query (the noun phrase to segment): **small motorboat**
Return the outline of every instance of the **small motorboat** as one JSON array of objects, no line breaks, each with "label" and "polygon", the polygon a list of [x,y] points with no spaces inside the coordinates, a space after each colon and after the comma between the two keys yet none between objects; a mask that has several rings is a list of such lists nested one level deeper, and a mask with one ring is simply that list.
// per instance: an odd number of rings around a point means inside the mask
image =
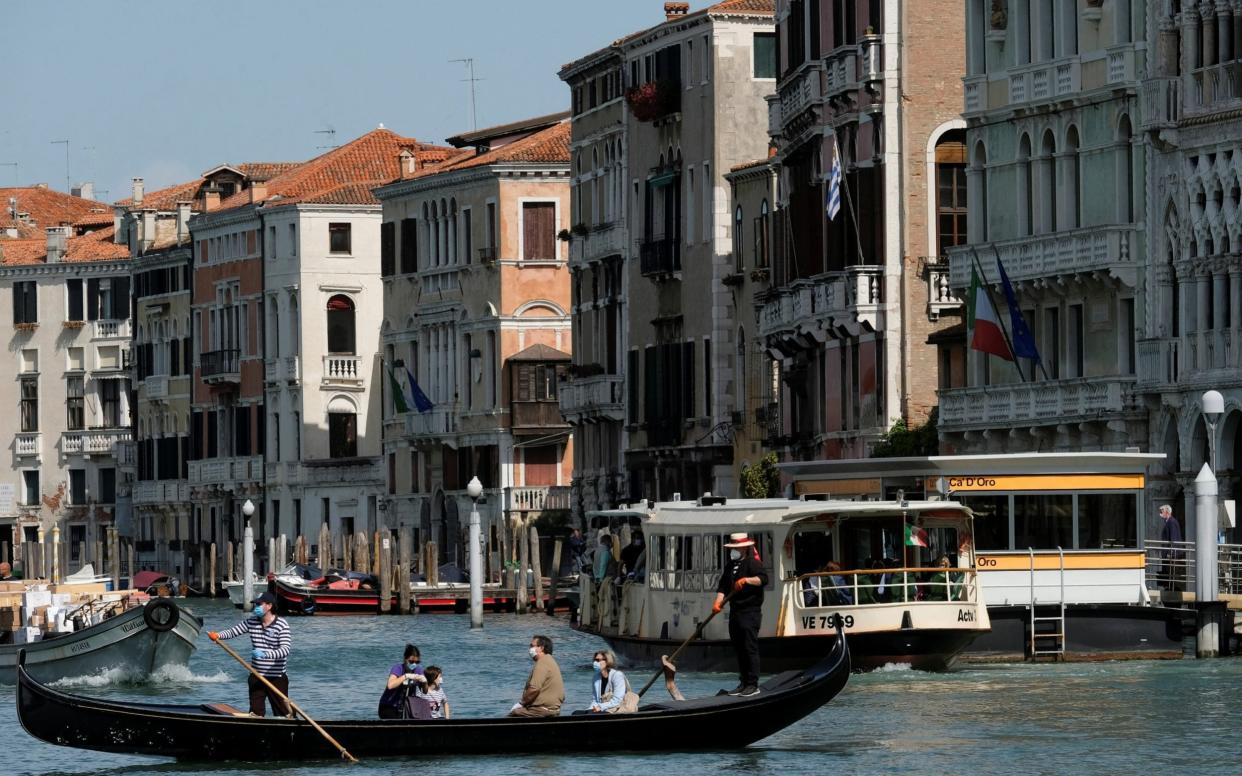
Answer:
[{"label": "small motorboat", "polygon": [[[831,701],[847,684],[851,666],[846,636],[839,632],[828,655],[806,670],[783,672],[764,683],[759,694],[749,697],[717,696],[698,699],[649,701],[632,714],[589,714],[580,712],[548,718],[456,718],[441,720],[318,720],[321,727],[355,757],[425,756],[431,754],[503,754],[537,752],[597,752],[616,748],[621,742],[626,750],[719,750],[743,748],[788,727]],[[171,757],[187,761],[215,761],[248,758],[261,751],[264,761],[325,760],[340,755],[306,720],[252,717],[230,706],[219,704],[185,705],[126,703],[78,696],[47,687],[18,666],[17,718],[31,736],[52,744],[115,753]]]},{"label": "small motorboat", "polygon": [[[318,579],[297,581],[285,575],[278,575],[271,580],[278,602],[279,611],[288,614],[333,614],[372,613],[380,611],[380,581],[374,575],[358,572],[332,569]],[[397,595],[395,591],[391,595],[391,603],[394,608],[397,604]]]}]

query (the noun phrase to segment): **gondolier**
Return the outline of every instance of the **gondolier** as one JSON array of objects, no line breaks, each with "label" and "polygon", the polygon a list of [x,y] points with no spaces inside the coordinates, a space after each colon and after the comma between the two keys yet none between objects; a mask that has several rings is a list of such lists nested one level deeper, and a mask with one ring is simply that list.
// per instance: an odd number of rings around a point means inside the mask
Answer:
[{"label": "gondolier", "polygon": [[[276,602],[275,596],[269,592],[265,592],[254,600],[253,616],[225,631],[208,633],[212,641],[231,639],[246,634],[250,634],[253,650],[252,665],[256,672],[263,676],[283,693],[288,694],[287,662],[291,649],[291,633],[286,620],[277,616],[274,610]],[[276,716],[292,716],[284,699],[273,693],[255,676],[251,675],[248,680],[250,714],[261,717],[265,715],[264,699],[269,701]]]},{"label": "gondolier", "polygon": [[739,685],[728,695],[751,696],[759,693],[758,683],[760,666],[758,635],[761,623],[764,588],[768,582],[768,576],[758,557],[754,542],[746,533],[731,533],[729,542],[723,546],[729,550],[729,557],[717,586],[717,594],[712,608],[715,613],[723,608],[726,596],[732,593],[728,626],[730,638],[736,655],[739,671]]}]

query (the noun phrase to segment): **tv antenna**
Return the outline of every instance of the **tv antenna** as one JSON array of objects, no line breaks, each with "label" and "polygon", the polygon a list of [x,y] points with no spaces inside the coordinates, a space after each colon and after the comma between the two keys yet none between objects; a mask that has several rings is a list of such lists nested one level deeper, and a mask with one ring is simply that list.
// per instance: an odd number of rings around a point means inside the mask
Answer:
[{"label": "tv antenna", "polygon": [[87,180],[94,181],[95,169],[96,147],[92,146],[82,147],[81,151],[85,154],[89,154],[88,160]]},{"label": "tv antenna", "polygon": [[13,168],[13,183],[14,187],[18,187],[19,169],[19,162],[7,162],[5,163],[0,163],[0,166],[7,166]]},{"label": "tv antenna", "polygon": [[64,140],[50,141],[50,144],[63,144],[65,147],[66,171],[66,185],[65,194],[69,193],[71,188],[69,165],[70,141],[67,139]]},{"label": "tv antenna", "polygon": [[460,80],[470,83],[471,107],[472,131],[477,129],[477,113],[475,83],[485,79],[476,78],[474,72],[474,59],[470,57],[448,60],[452,63],[462,63],[466,65],[469,74],[468,78]]},{"label": "tv antenna", "polygon": [[328,145],[322,145],[316,147],[319,149],[331,149],[339,147],[335,142],[336,130],[330,125],[326,125],[327,129],[317,130],[314,131],[315,134],[321,134],[327,136]]}]

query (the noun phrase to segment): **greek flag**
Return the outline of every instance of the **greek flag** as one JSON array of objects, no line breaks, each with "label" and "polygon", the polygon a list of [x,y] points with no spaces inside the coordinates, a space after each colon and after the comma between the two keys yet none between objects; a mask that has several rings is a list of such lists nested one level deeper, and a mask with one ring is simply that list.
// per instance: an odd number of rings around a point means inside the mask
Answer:
[{"label": "greek flag", "polygon": [[830,171],[826,205],[826,212],[829,220],[834,220],[841,207],[841,186],[842,180],[839,151],[834,138],[833,149],[834,153],[832,166]]}]

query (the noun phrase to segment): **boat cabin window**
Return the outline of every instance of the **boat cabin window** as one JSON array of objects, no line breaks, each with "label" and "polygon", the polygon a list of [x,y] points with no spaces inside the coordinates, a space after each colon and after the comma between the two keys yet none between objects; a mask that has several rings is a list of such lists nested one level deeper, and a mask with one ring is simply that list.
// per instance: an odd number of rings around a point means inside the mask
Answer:
[{"label": "boat cabin window", "polygon": [[[1137,527],[1134,506],[1134,495],[1127,493],[1079,493],[1078,498],[1078,549],[1130,548],[1138,546]],[[1086,519],[1091,515],[1095,519]]]},{"label": "boat cabin window", "polygon": [[793,534],[794,573],[798,576],[819,572],[826,567],[827,563],[834,559],[832,536],[829,532],[822,530],[799,530]]},{"label": "boat cabin window", "polygon": [[903,559],[904,528],[899,514],[884,518],[871,518],[865,521],[859,520],[847,521],[840,526],[841,565],[844,570],[872,568],[877,560],[886,559]]},{"label": "boat cabin window", "polygon": [[1019,548],[1069,548],[1074,547],[1072,494],[1045,494],[1029,495],[1014,495],[1014,519],[1015,545]]},{"label": "boat cabin window", "polygon": [[972,496],[960,499],[974,511],[974,531],[977,550],[1010,550],[1009,533],[1009,497],[1005,495]]},{"label": "boat cabin window", "polygon": [[[723,544],[728,538],[717,534],[697,535],[668,535],[652,534],[647,538],[648,566],[647,579],[651,590],[681,590],[689,592],[714,591],[727,556]],[[772,534],[768,532],[751,533],[756,541],[756,547],[769,578],[768,590],[772,588],[774,562]]]},{"label": "boat cabin window", "polygon": [[983,551],[1032,549],[1036,550],[1138,548],[1143,511],[1141,491],[1119,490],[1108,492],[1019,493],[961,494],[956,499],[973,510],[976,548]]}]

